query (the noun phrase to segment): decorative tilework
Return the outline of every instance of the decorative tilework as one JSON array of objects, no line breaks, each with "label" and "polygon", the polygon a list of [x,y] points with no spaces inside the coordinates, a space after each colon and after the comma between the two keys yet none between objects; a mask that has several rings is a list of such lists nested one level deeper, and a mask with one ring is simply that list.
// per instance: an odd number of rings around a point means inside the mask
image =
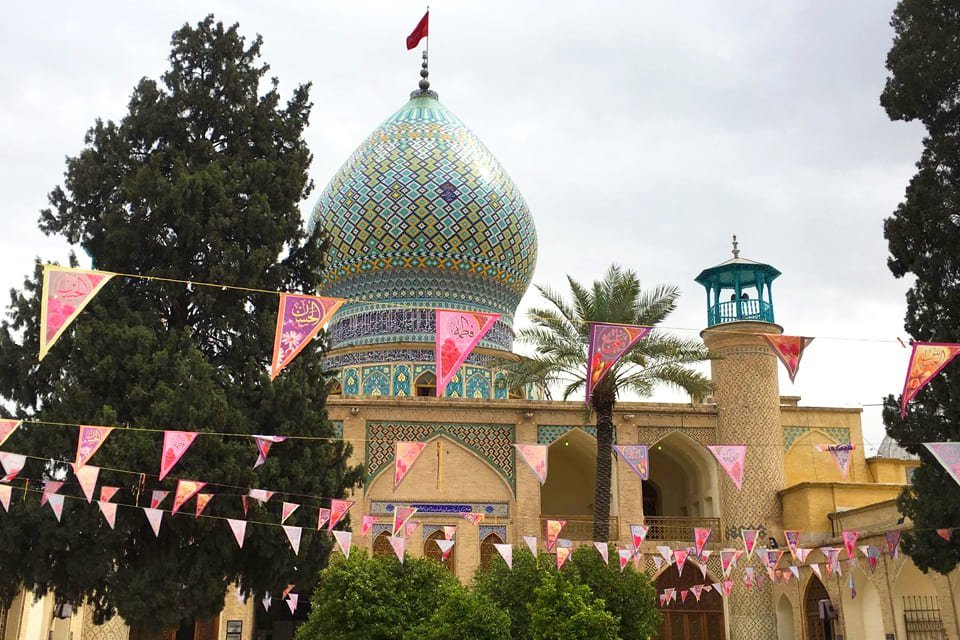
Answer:
[{"label": "decorative tilework", "polygon": [[360,379],[358,370],[350,368],[343,371],[342,378],[343,382],[342,387],[342,393],[346,396],[354,396],[359,395],[359,389]]},{"label": "decorative tilework", "polygon": [[581,426],[559,425],[538,425],[537,430],[537,438],[538,444],[545,445],[549,445],[565,434],[573,429],[580,429],[596,439],[597,427],[587,425]]},{"label": "decorative tilework", "polygon": [[501,372],[495,373],[494,382],[494,399],[508,399],[508,388],[505,374]]},{"label": "decorative tilework", "polygon": [[814,430],[820,431],[839,444],[846,444],[850,443],[850,432],[849,428],[843,427],[816,427],[818,428],[790,426],[783,429],[784,437],[784,451],[789,450],[792,445],[799,439]]},{"label": "decorative tilework", "polygon": [[839,444],[850,444],[850,432],[849,428],[839,427],[834,428],[821,428],[825,433]]},{"label": "decorative tilework", "polygon": [[481,513],[487,516],[504,518],[509,517],[509,505],[505,503],[486,503],[466,502],[450,503],[444,502],[440,503],[432,502],[403,502],[379,501],[373,500],[369,509],[371,514],[392,516],[395,509],[399,506],[412,506],[418,508],[418,517],[430,515],[435,516],[458,516],[464,513]]},{"label": "decorative tilework", "polygon": [[463,367],[466,378],[466,384],[465,397],[473,399],[482,399],[491,398],[490,372],[486,370],[473,367]]},{"label": "decorative tilework", "polygon": [[366,426],[366,467],[368,480],[372,479],[382,470],[392,467],[394,456],[394,446],[397,441],[427,441],[442,435],[464,446],[478,455],[487,462],[513,487],[515,483],[515,428],[513,424],[479,424],[384,422],[368,422]]},{"label": "decorative tilework", "polygon": [[479,539],[481,543],[491,534],[496,534],[503,543],[507,542],[507,527],[504,525],[480,525],[479,527]]},{"label": "decorative tilework", "polygon": [[444,392],[446,397],[460,398],[463,397],[463,368],[461,367],[452,380],[448,383]]},{"label": "decorative tilework", "polygon": [[[338,349],[351,346],[411,342],[433,343],[435,331],[435,309],[399,309],[395,307],[384,308],[380,305],[363,304],[349,306],[350,315],[339,313],[329,329],[330,340]],[[514,334],[510,324],[511,318],[505,316],[498,320],[480,343],[480,347],[510,351],[513,343]]]},{"label": "decorative tilework", "polygon": [[784,427],[784,450],[788,450],[796,440],[810,432],[810,427],[794,427]]},{"label": "decorative tilework", "polygon": [[393,395],[398,397],[411,396],[411,374],[409,366],[405,365],[395,365],[393,373]]},{"label": "decorative tilework", "polygon": [[363,396],[390,396],[390,367],[385,365],[378,366],[369,366],[361,368],[362,382]]},{"label": "decorative tilework", "polygon": [[444,525],[434,524],[424,524],[421,526],[422,536],[425,541],[429,536],[438,531],[442,530]]},{"label": "decorative tilework", "polygon": [[393,528],[392,522],[390,523],[375,523],[372,528],[371,535],[372,539],[375,539],[379,535],[385,532],[389,534],[387,535],[392,535],[393,531],[392,526]]},{"label": "decorative tilework", "polygon": [[[435,351],[423,349],[380,349],[374,350],[331,355],[323,360],[324,369],[330,370],[365,364],[376,364],[388,362],[425,362],[433,363],[435,359]],[[491,366],[496,358],[491,355],[479,354],[474,352],[469,355],[465,363],[480,366]]]}]

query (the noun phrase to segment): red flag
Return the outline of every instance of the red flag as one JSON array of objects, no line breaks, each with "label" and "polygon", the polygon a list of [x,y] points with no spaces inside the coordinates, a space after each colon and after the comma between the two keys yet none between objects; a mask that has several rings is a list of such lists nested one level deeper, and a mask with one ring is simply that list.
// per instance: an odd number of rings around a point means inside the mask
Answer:
[{"label": "red flag", "polygon": [[423,38],[428,37],[429,9],[421,19],[406,40],[406,46],[408,50],[415,49]]}]

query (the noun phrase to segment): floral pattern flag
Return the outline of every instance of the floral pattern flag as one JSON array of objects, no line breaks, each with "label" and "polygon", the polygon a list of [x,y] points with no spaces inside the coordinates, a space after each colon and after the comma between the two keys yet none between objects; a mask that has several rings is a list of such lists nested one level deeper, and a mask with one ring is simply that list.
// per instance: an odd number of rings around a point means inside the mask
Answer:
[{"label": "floral pattern flag", "polygon": [[712,528],[703,528],[695,527],[694,530],[695,554],[698,558],[702,557],[704,548],[712,533]]},{"label": "floral pattern flag", "polygon": [[447,385],[456,375],[460,367],[474,348],[490,330],[499,318],[498,314],[436,309],[436,373],[437,379],[436,394],[438,398],[443,396]]},{"label": "floral pattern flag", "polygon": [[328,530],[333,531],[336,526],[343,518],[354,504],[354,501],[350,501],[339,499],[331,499],[330,516],[330,520],[328,526]]},{"label": "floral pattern flag", "polygon": [[748,556],[752,554],[757,543],[759,531],[754,529],[742,529],[741,532],[745,550]]},{"label": "floral pattern flag", "polygon": [[279,307],[270,376],[271,380],[275,379],[279,372],[293,360],[321,330],[337,310],[344,304],[345,300],[297,294],[280,293]]},{"label": "floral pattern flag", "polygon": [[512,560],[513,562],[512,553],[512,544],[503,544],[495,543],[493,545],[506,564],[507,564],[508,568],[512,569]]},{"label": "floral pattern flag", "polygon": [[633,552],[629,549],[618,549],[618,559],[621,573],[623,571],[629,562],[630,558],[633,556]]},{"label": "floral pattern flag", "polygon": [[209,493],[198,493],[197,498],[195,512],[195,517],[199,517],[205,509],[214,495]]},{"label": "floral pattern flag", "polygon": [[685,549],[676,549],[673,554],[674,556],[674,563],[677,568],[678,572],[678,576],[682,576],[682,572],[687,558],[689,553],[689,551]]},{"label": "floral pattern flag", "polygon": [[568,547],[559,547],[559,545],[556,549],[556,569],[559,571],[565,563],[570,556],[572,552],[572,548]]},{"label": "floral pattern flag", "polygon": [[457,529],[456,525],[444,525],[442,528],[444,535],[445,540],[453,540],[455,537]]},{"label": "floral pattern flag", "polygon": [[397,558],[402,565],[404,563],[405,545],[406,539],[398,536],[388,536],[388,541],[394,551]]},{"label": "floral pattern flag", "polygon": [[477,525],[485,519],[485,514],[481,513],[465,512],[461,514],[461,516],[475,526],[479,526]]},{"label": "floral pattern flag", "polygon": [[199,432],[175,431],[165,431],[163,442],[159,479],[161,482],[177,463],[191,445],[197,436]]},{"label": "floral pattern flag", "polygon": [[589,341],[587,358],[588,366],[585,385],[586,389],[585,401],[589,406],[593,391],[607,373],[614,367],[618,360],[651,331],[651,327],[600,323],[590,323]]},{"label": "floral pattern flag", "polygon": [[20,425],[22,421],[10,420],[0,420],[0,446],[2,446],[9,437]]},{"label": "floral pattern flag", "polygon": [[845,530],[841,532],[842,540],[849,559],[854,559],[856,551],[856,543],[860,535],[860,531],[849,531]]},{"label": "floral pattern flag", "polygon": [[737,553],[735,549],[722,549],[720,553],[722,571],[725,578],[728,577],[735,561]]},{"label": "floral pattern flag", "polygon": [[43,359],[53,345],[77,316],[107,282],[112,278],[113,274],[103,272],[84,270],[48,264],[44,266],[41,300],[41,321],[39,341],[39,360]]},{"label": "floral pattern flag", "polygon": [[112,427],[90,426],[81,426],[79,432],[75,463],[75,467],[79,468],[84,466],[87,462],[102,445],[113,429]]},{"label": "floral pattern flag", "polygon": [[522,458],[537,477],[541,485],[545,484],[548,468],[548,447],[545,445],[523,444],[515,444],[514,446],[521,455]]},{"label": "floral pattern flag", "polygon": [[90,465],[79,468],[74,464],[73,467],[76,478],[84,494],[87,499],[88,503],[92,503],[96,485],[101,468]]},{"label": "floral pattern flag", "polygon": [[707,445],[707,447],[715,457],[721,466],[737,487],[738,491],[742,489],[745,466],[746,451],[747,449],[746,445]]},{"label": "floral pattern flag", "polygon": [[421,442],[407,442],[397,441],[395,444],[395,466],[394,489],[395,491],[404,477],[427,445],[427,443]]},{"label": "floral pattern flag", "polygon": [[905,417],[907,412],[907,405],[925,385],[955,358],[960,351],[960,344],[950,343],[914,342],[911,353],[901,399],[901,417]]},{"label": "floral pattern flag", "polygon": [[391,535],[398,536],[403,531],[407,523],[413,515],[417,512],[418,508],[407,506],[396,506],[394,510]]},{"label": "floral pattern flag", "polygon": [[761,334],[771,346],[774,352],[786,368],[791,381],[793,383],[797,374],[802,356],[805,349],[813,340],[813,337]]},{"label": "floral pattern flag", "polygon": [[851,452],[855,449],[855,445],[848,443],[841,443],[843,444],[817,445],[817,449],[822,452],[826,452],[830,453],[837,465],[843,478],[846,479],[848,473],[851,460]]},{"label": "floral pattern flag", "polygon": [[283,442],[287,439],[286,436],[282,436],[254,435],[253,438],[257,448],[258,456],[256,462],[255,460],[254,469],[265,463],[270,450],[273,444]]},{"label": "floral pattern flag", "polygon": [[348,531],[336,530],[333,534],[338,545],[348,560],[349,558],[352,541],[352,533]]},{"label": "floral pattern flag", "polygon": [[631,538],[633,546],[635,552],[639,552],[641,546],[646,539],[649,528],[649,526],[633,524],[630,527]]},{"label": "floral pattern flag", "polygon": [[6,475],[0,479],[3,482],[10,482],[21,472],[27,459],[24,455],[5,452],[0,452],[0,464]]},{"label": "floral pattern flag", "polygon": [[957,483],[960,483],[960,443],[954,442],[940,442],[938,443],[924,443],[924,445]]},{"label": "floral pattern flag", "polygon": [[560,533],[567,523],[567,520],[547,520],[546,525],[546,549],[548,553],[553,550]]},{"label": "floral pattern flag", "polygon": [[178,480],[173,503],[171,510],[171,514],[176,514],[182,506],[185,503],[202,489],[206,484],[206,482],[183,480]]},{"label": "floral pattern flag", "polygon": [[643,480],[649,480],[649,460],[648,447],[645,445],[613,445],[613,448],[616,453],[630,468],[635,473]]}]

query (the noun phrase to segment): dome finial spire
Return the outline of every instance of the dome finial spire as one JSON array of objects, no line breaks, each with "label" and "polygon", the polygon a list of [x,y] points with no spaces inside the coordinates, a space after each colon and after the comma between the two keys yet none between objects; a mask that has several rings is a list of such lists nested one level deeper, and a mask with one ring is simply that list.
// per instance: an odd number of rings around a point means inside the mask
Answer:
[{"label": "dome finial spire", "polygon": [[738,245],[737,236],[734,234],[732,237],[732,252],[734,259],[739,258],[740,251]]},{"label": "dome finial spire", "polygon": [[422,54],[422,61],[420,73],[421,78],[418,85],[419,86],[418,90],[413,91],[410,96],[412,98],[425,96],[437,99],[439,95],[434,91],[430,90],[429,72],[428,65],[428,49],[425,48]]}]

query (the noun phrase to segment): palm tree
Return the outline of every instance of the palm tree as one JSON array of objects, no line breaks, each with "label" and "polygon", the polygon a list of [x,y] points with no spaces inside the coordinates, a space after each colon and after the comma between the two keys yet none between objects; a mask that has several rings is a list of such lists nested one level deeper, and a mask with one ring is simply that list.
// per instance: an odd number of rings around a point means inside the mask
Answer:
[{"label": "palm tree", "polygon": [[[590,322],[613,323],[654,327],[663,322],[676,307],[679,291],[677,287],[660,285],[650,291],[642,291],[636,273],[612,265],[601,280],[588,289],[568,275],[571,301],[567,301],[560,293],[543,286],[535,287],[551,307],[531,309],[529,315],[532,325],[519,331],[519,341],[533,345],[535,354],[506,365],[511,385],[535,384],[549,396],[552,388],[562,387],[564,400],[585,386]],[[681,339],[661,331],[654,330],[629,350],[595,387],[589,405],[596,416],[597,452],[593,534],[596,541],[608,541],[610,512],[613,430],[613,410],[619,395],[627,391],[645,398],[660,384],[684,390],[694,398],[702,398],[712,389],[709,378],[688,366],[703,361],[708,357],[706,347],[697,339]]]}]

